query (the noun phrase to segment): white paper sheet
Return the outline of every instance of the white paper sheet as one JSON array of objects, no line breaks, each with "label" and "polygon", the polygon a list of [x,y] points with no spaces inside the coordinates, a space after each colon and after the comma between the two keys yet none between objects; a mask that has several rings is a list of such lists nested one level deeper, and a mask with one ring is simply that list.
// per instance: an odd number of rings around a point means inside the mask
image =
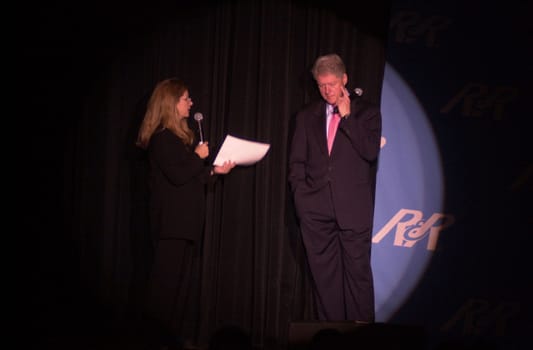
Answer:
[{"label": "white paper sheet", "polygon": [[226,161],[230,161],[234,162],[238,165],[245,166],[254,164],[263,158],[266,154],[270,147],[270,144],[246,140],[235,137],[228,134],[225,139],[217,155],[213,164],[218,166],[221,165]]}]

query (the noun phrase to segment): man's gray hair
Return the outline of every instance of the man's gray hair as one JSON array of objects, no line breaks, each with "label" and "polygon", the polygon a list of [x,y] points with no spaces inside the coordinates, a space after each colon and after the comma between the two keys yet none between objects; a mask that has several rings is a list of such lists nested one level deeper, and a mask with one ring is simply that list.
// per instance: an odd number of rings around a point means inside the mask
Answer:
[{"label": "man's gray hair", "polygon": [[316,60],[311,71],[312,74],[316,81],[318,76],[326,74],[332,74],[340,78],[346,73],[345,65],[342,59],[336,54],[329,54],[318,57]]}]

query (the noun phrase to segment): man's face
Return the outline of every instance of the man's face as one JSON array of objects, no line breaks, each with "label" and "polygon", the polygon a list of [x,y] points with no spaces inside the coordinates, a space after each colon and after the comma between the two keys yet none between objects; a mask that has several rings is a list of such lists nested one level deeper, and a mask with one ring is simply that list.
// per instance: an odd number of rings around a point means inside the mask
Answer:
[{"label": "man's face", "polygon": [[347,77],[344,73],[342,77],[338,77],[335,75],[327,73],[328,74],[319,75],[316,80],[318,88],[322,97],[331,105],[336,105],[338,100],[341,95],[342,89],[347,81]]}]

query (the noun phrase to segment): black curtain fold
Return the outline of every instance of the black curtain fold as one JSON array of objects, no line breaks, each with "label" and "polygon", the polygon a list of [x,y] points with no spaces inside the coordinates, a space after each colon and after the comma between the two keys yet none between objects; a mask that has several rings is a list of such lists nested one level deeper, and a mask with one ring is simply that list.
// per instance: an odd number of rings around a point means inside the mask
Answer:
[{"label": "black curtain fold", "polygon": [[[137,14],[125,23],[114,17],[112,40],[103,35],[96,38],[103,41],[94,47],[93,56],[81,60],[75,53],[76,71],[85,76],[84,86],[76,92],[82,102],[74,115],[67,116],[62,191],[65,234],[58,246],[69,251],[69,267],[60,267],[69,281],[70,302],[80,307],[76,312],[65,310],[66,315],[103,315],[114,324],[138,317],[151,254],[147,226],[146,156],[134,143],[149,95],[158,80],[176,75],[188,83],[193,101],[192,113],[200,112],[204,115],[203,128],[213,158],[226,134],[269,143],[271,147],[265,158],[255,165],[237,168],[208,191],[206,198],[208,206],[199,275],[201,308],[197,327],[200,341],[205,343],[215,329],[226,324],[235,324],[250,332],[256,345],[263,348],[274,348],[286,345],[288,326],[292,320],[312,319],[313,313],[309,278],[287,183],[287,157],[294,114],[306,103],[318,96],[309,71],[314,59],[321,54],[337,52],[344,58],[348,71],[350,88],[362,87],[367,98],[379,103],[385,60],[385,38],[388,10],[388,2],[352,2],[359,10],[352,12],[347,2],[264,1],[202,1],[186,6],[177,2],[170,6],[157,6],[146,14],[151,21],[140,28]],[[106,47],[106,59],[97,60],[102,46]],[[74,82],[70,72],[65,79]],[[361,19],[361,10],[368,16]],[[67,84],[67,90],[76,86]]]}]

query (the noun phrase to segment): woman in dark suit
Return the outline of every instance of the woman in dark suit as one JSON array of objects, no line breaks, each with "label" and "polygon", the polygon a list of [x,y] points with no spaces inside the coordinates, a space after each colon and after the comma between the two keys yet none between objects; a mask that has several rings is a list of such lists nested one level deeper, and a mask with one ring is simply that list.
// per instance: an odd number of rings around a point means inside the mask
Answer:
[{"label": "woman in dark suit", "polygon": [[186,85],[180,79],[171,78],[159,82],[151,95],[143,121],[138,134],[137,145],[147,150],[150,168],[149,181],[149,210],[150,226],[154,244],[154,259],[147,293],[146,312],[150,319],[156,321],[165,333],[175,338],[185,339],[192,336],[194,326],[187,323],[187,307],[193,304],[192,299],[196,291],[194,269],[199,250],[198,244],[201,237],[204,222],[206,185],[218,174],[228,174],[236,163],[227,162],[220,166],[210,166],[206,160],[209,154],[208,142],[196,143],[193,131],[189,128],[187,120],[193,103]]}]

